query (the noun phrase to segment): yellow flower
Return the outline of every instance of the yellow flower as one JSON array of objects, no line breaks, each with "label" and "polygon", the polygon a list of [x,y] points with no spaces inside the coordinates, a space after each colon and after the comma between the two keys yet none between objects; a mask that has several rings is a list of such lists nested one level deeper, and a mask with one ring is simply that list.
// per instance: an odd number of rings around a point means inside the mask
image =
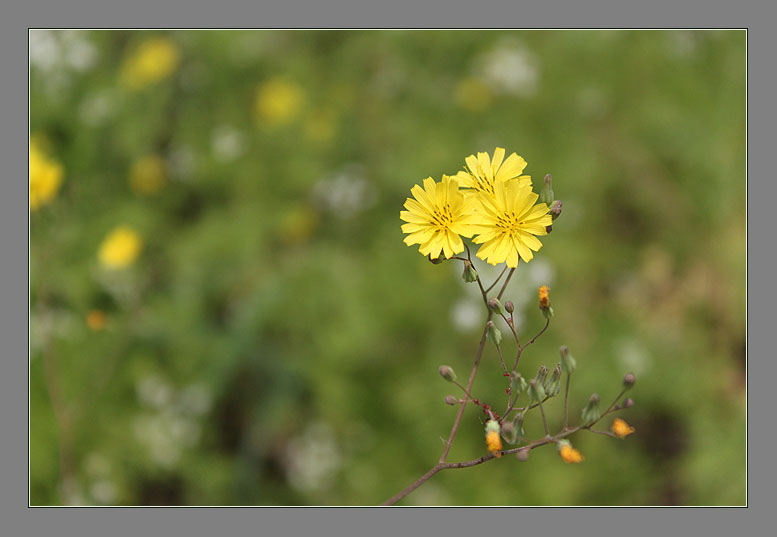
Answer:
[{"label": "yellow flower", "polygon": [[93,310],[89,312],[86,318],[86,322],[89,328],[94,331],[99,331],[103,329],[105,324],[106,316],[104,312],[100,310]]},{"label": "yellow flower", "polygon": [[473,197],[466,198],[459,190],[458,182],[454,178],[443,175],[442,182],[437,183],[430,177],[423,181],[424,187],[416,185],[410,190],[415,199],[407,198],[404,206],[408,211],[400,211],[400,218],[407,223],[401,226],[402,232],[409,234],[403,241],[408,245],[419,244],[419,253],[437,259],[442,251],[447,259],[457,253],[462,252],[465,248],[460,236],[471,237],[474,207],[476,202]]},{"label": "yellow flower", "polygon": [[568,441],[560,441],[559,444],[559,453],[563,461],[568,464],[573,463],[579,463],[583,461],[585,457],[576,449],[572,447]]},{"label": "yellow flower", "polygon": [[538,293],[539,297],[539,308],[547,308],[550,306],[549,293],[549,288],[546,286],[541,286]]},{"label": "yellow flower", "polygon": [[498,458],[502,456],[501,451],[503,447],[500,435],[500,425],[495,419],[489,419],[486,424],[486,434],[485,438],[488,451],[493,454]]},{"label": "yellow flower", "polygon": [[479,79],[470,77],[460,81],[456,86],[454,92],[454,97],[457,103],[460,107],[473,112],[479,112],[487,108],[493,102],[493,95],[489,87]]},{"label": "yellow flower", "polygon": [[56,195],[62,181],[63,169],[59,163],[48,158],[35,140],[30,140],[30,158],[29,162],[30,176],[30,208],[33,212],[43,205],[49,203]]},{"label": "yellow flower", "polygon": [[158,192],[164,185],[166,181],[166,168],[164,160],[159,155],[147,155],[134,162],[130,170],[129,176],[129,180],[132,190],[138,194],[152,194]]},{"label": "yellow flower", "polygon": [[275,78],[265,82],[259,86],[256,95],[254,112],[256,121],[261,124],[265,124],[269,126],[279,126],[289,123],[297,117],[304,103],[305,98],[302,90],[296,83],[279,78]]},{"label": "yellow flower", "polygon": [[179,52],[173,42],[163,37],[155,37],[142,42],[132,54],[124,62],[121,69],[121,82],[127,87],[133,90],[137,90],[159,81],[167,77],[177,68],[179,61]]},{"label": "yellow flower", "polygon": [[531,186],[531,179],[529,175],[520,175],[528,163],[514,152],[504,161],[505,148],[496,147],[492,160],[486,152],[479,152],[476,157],[472,154],[465,159],[467,170],[459,171],[456,177],[463,188],[470,188],[477,192],[493,195],[495,194],[495,184],[516,179],[518,184]]},{"label": "yellow flower", "polygon": [[624,420],[619,418],[615,418],[612,424],[612,431],[617,437],[622,439],[635,432],[635,428],[631,426]]},{"label": "yellow flower", "polygon": [[486,435],[486,441],[487,447],[490,453],[494,454],[497,458],[501,457],[501,451],[503,447],[501,439],[499,432],[489,431]]},{"label": "yellow flower", "polygon": [[519,257],[528,263],[533,257],[532,250],[537,251],[543,246],[536,236],[547,235],[546,227],[552,224],[552,218],[545,203],[534,205],[538,198],[529,186],[517,181],[496,181],[494,195],[479,193],[478,198],[481,204],[481,208],[478,213],[478,224],[474,226],[477,236],[472,240],[477,244],[483,244],[477,253],[478,257],[493,265],[504,262],[511,268],[517,267]]},{"label": "yellow flower", "polygon": [[118,269],[126,267],[132,264],[137,258],[142,248],[142,241],[137,232],[130,228],[125,226],[119,226],[112,231],[103,241],[99,249],[98,256],[101,263],[107,267],[113,269]]}]

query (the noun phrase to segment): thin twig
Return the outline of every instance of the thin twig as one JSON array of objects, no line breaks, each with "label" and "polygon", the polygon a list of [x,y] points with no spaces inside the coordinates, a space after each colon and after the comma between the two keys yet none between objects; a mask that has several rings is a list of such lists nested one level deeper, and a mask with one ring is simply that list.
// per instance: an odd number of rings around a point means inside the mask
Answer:
[{"label": "thin twig", "polygon": [[565,431],[568,427],[568,399],[569,387],[571,380],[571,373],[568,373],[567,376],[565,389],[564,408],[564,418],[563,425]]},{"label": "thin twig", "polygon": [[497,278],[485,291],[486,293],[489,291],[497,284],[504,274],[508,267],[506,266],[505,266],[502,271]]}]

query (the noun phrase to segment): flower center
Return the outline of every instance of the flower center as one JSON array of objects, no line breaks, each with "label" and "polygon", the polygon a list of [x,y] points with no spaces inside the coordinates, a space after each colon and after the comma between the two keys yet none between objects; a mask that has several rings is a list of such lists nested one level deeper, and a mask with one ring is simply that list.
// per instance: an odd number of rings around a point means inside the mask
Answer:
[{"label": "flower center", "polygon": [[450,205],[447,204],[435,207],[430,219],[437,229],[439,231],[443,231],[448,229],[452,223],[453,219],[451,213]]},{"label": "flower center", "polygon": [[525,222],[523,220],[519,221],[515,212],[505,212],[497,218],[496,226],[503,233],[514,235],[516,234],[518,230],[522,228]]}]

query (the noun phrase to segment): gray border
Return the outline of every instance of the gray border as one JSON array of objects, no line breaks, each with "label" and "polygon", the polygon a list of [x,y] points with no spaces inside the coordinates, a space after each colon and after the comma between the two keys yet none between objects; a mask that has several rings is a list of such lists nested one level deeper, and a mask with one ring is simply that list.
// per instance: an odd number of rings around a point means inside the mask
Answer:
[{"label": "gray border", "polygon": [[[225,10],[225,2],[183,1],[164,3],[139,0],[106,8],[104,2],[92,0],[44,5],[36,1],[5,7],[0,38],[3,68],[1,113],[3,136],[0,147],[3,157],[9,179],[1,183],[0,210],[3,253],[0,263],[0,302],[4,309],[0,329],[4,349],[0,379],[1,414],[0,458],[2,529],[10,535],[124,535],[299,534],[320,533],[385,535],[408,534],[485,534],[500,530],[515,533],[549,530],[556,535],[590,529],[597,534],[654,535],[658,534],[727,535],[766,526],[766,507],[774,502],[775,465],[766,450],[777,444],[769,417],[769,380],[776,378],[774,357],[756,337],[773,327],[774,286],[766,285],[766,275],[773,264],[760,257],[775,250],[759,240],[770,230],[767,221],[769,193],[774,194],[773,169],[768,167],[765,156],[774,151],[775,95],[773,52],[776,48],[766,22],[775,21],[775,6],[747,9],[747,2],[653,2],[635,4],[628,13],[622,1],[578,2],[562,7],[551,1],[522,6],[509,2],[436,2],[436,6],[414,2],[382,2],[368,8],[356,0],[311,3],[289,0],[272,7],[246,1]],[[749,192],[748,243],[759,246],[748,252],[748,357],[755,357],[749,364],[751,431],[748,446],[750,465],[756,469],[748,483],[749,509],[528,509],[402,509],[398,512],[374,509],[164,509],[25,509],[27,498],[27,416],[23,406],[26,388],[19,379],[26,378],[27,320],[20,313],[29,302],[26,294],[27,248],[23,225],[26,210],[19,201],[28,196],[21,181],[12,178],[26,175],[26,118],[27,64],[24,44],[28,27],[137,27],[170,25],[176,27],[244,27],[247,23],[270,27],[459,27],[509,25],[557,27],[749,27],[749,110],[758,114],[749,114]],[[710,441],[723,432],[714,431]]]}]

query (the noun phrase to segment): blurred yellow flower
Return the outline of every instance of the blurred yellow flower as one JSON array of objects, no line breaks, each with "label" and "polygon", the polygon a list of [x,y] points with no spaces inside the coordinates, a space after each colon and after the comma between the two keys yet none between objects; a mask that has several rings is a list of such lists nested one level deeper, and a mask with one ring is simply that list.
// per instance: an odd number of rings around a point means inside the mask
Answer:
[{"label": "blurred yellow flower", "polygon": [[123,85],[133,90],[137,90],[164,79],[170,75],[177,67],[180,59],[178,49],[172,41],[164,37],[154,37],[142,42],[123,63],[121,70],[120,79]]},{"label": "blurred yellow flower", "polygon": [[106,316],[104,312],[100,310],[92,310],[87,314],[86,321],[87,325],[91,330],[95,331],[99,331],[103,329],[106,321]]},{"label": "blurred yellow flower", "polygon": [[319,143],[329,141],[334,137],[335,131],[335,114],[330,110],[318,110],[310,115],[305,124],[305,135],[312,140]]},{"label": "blurred yellow flower", "polygon": [[465,159],[467,169],[457,173],[456,177],[463,188],[470,188],[477,192],[494,195],[495,191],[495,183],[517,179],[518,184],[531,186],[531,179],[529,175],[520,175],[528,163],[514,152],[504,162],[505,149],[496,147],[492,160],[486,152],[479,152],[476,157],[472,154]]},{"label": "blurred yellow flower", "polygon": [[159,191],[164,185],[166,181],[166,166],[164,161],[160,156],[151,154],[144,156],[134,162],[130,170],[129,177],[130,186],[135,193],[140,194],[153,194]]},{"label": "blurred yellow flower", "polygon": [[471,197],[467,198],[460,192],[457,180],[444,174],[442,182],[437,183],[430,177],[423,181],[424,187],[416,185],[410,190],[415,199],[407,198],[404,206],[408,211],[400,211],[400,219],[408,223],[401,225],[402,231],[408,235],[403,241],[408,245],[420,244],[419,250],[421,254],[436,259],[442,251],[447,259],[457,253],[462,252],[465,248],[460,236],[470,237],[472,233],[472,222],[475,199]]},{"label": "blurred yellow flower", "polygon": [[316,212],[308,207],[301,206],[293,208],[284,214],[280,222],[280,227],[278,230],[278,236],[283,243],[290,245],[304,243],[312,235],[318,224],[318,216]]},{"label": "blurred yellow flower", "polygon": [[543,246],[537,236],[547,235],[546,226],[552,225],[552,218],[545,203],[534,204],[539,196],[532,191],[530,186],[517,181],[495,181],[495,195],[483,193],[478,194],[481,205],[478,215],[478,223],[472,227],[478,235],[473,238],[475,244],[483,244],[475,255],[493,265],[504,262],[511,268],[517,268],[519,257],[528,263],[533,257],[532,250],[537,251]]},{"label": "blurred yellow flower", "polygon": [[562,440],[559,444],[559,452],[560,456],[564,462],[568,464],[573,463],[578,463],[582,462],[585,458],[580,451],[572,447],[568,441]]},{"label": "blurred yellow flower", "polygon": [[295,119],[299,114],[306,99],[301,88],[294,82],[279,78],[275,78],[262,83],[258,88],[256,93],[254,113],[257,123],[273,127],[287,124]]},{"label": "blurred yellow flower", "polygon": [[484,110],[490,106],[493,100],[493,94],[488,86],[477,78],[471,77],[459,81],[454,90],[454,98],[458,106],[466,110],[473,112],[479,112]]},{"label": "blurred yellow flower", "polygon": [[615,418],[612,424],[612,431],[617,437],[622,439],[635,432],[635,428],[631,426],[624,420],[619,418]]},{"label": "blurred yellow flower", "polygon": [[31,138],[30,145],[30,158],[29,162],[30,176],[30,210],[35,211],[43,205],[49,203],[56,195],[62,181],[63,171],[61,164],[48,158],[42,150],[38,142]]},{"label": "blurred yellow flower", "polygon": [[118,269],[126,267],[132,264],[137,258],[142,248],[142,240],[136,231],[126,226],[119,226],[112,231],[103,241],[99,249],[98,256],[101,263],[105,266],[112,269]]}]

